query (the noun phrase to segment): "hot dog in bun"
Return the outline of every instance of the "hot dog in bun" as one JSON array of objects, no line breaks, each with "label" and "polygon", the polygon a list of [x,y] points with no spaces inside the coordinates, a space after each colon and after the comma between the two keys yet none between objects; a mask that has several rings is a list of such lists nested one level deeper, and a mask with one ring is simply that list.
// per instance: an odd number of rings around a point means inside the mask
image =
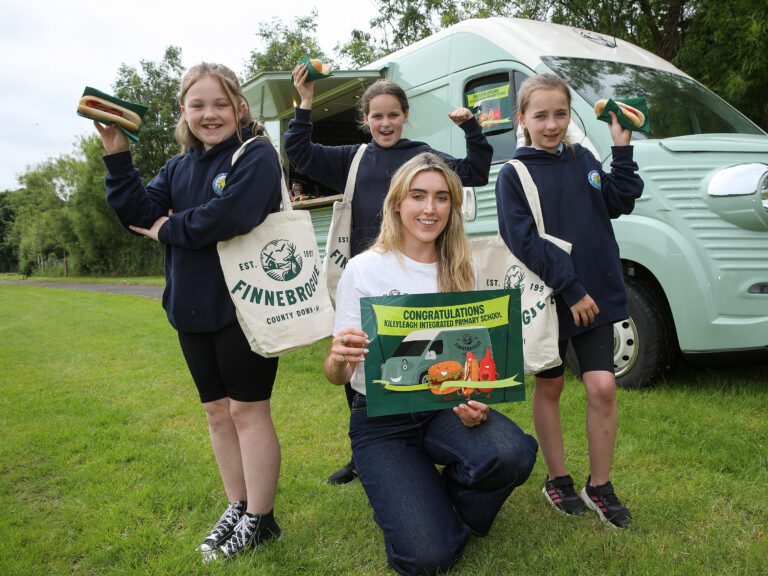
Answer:
[{"label": "hot dog in bun", "polygon": [[332,65],[328,63],[324,63],[319,59],[309,59],[310,65],[319,73],[326,75],[330,74],[332,69]]},{"label": "hot dog in bun", "polygon": [[129,131],[134,132],[138,131],[142,121],[140,116],[131,110],[125,107],[98,97],[90,95],[86,95],[81,98],[78,106],[78,112],[90,117],[115,123]]},{"label": "hot dog in bun", "polygon": [[[613,100],[621,110],[624,116],[634,125],[639,128],[645,124],[646,119],[644,114],[640,110],[621,102]],[[602,99],[597,101],[594,107],[595,113],[599,116],[603,111],[609,99]]]}]

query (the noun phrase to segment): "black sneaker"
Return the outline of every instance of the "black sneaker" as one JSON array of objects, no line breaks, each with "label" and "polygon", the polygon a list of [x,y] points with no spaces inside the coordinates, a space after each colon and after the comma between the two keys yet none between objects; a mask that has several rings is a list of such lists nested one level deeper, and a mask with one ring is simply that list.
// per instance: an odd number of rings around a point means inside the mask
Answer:
[{"label": "black sneaker", "polygon": [[586,511],[586,507],[575,491],[573,480],[570,475],[556,477],[553,481],[546,479],[542,492],[553,507],[557,510],[568,515],[583,516]]},{"label": "black sneaker", "polygon": [[245,512],[238,523],[229,539],[213,554],[211,559],[215,559],[219,556],[226,558],[233,558],[245,550],[252,548],[272,539],[278,539],[282,538],[282,532],[274,519],[273,510],[265,514],[252,514]]},{"label": "black sneaker", "polygon": [[618,528],[624,528],[631,523],[632,517],[629,511],[619,500],[610,481],[605,484],[595,487],[590,484],[590,479],[588,479],[585,487],[581,492],[580,497],[586,504],[590,508],[595,511],[603,522]]},{"label": "black sneaker", "polygon": [[325,484],[336,485],[342,485],[351,482],[357,478],[357,474],[354,459],[351,459],[348,463],[338,470],[325,480]]},{"label": "black sneaker", "polygon": [[205,556],[210,554],[225,542],[229,538],[238,522],[239,522],[246,509],[247,501],[239,501],[231,502],[228,507],[200,546],[196,550],[200,552]]}]

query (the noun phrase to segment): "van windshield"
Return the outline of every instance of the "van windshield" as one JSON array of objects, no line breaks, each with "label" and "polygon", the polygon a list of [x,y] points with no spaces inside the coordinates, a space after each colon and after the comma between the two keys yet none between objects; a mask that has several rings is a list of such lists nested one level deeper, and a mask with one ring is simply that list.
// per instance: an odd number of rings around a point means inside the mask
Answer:
[{"label": "van windshield", "polygon": [[651,68],[608,61],[559,57],[544,57],[543,61],[593,107],[600,98],[615,98],[646,97],[651,120],[649,133],[633,132],[633,138],[664,138],[696,134],[719,133],[764,134],[760,129],[734,108],[700,84],[686,77]]},{"label": "van windshield", "polygon": [[409,341],[402,341],[393,354],[392,357],[412,356],[420,356],[431,340],[411,340]]}]

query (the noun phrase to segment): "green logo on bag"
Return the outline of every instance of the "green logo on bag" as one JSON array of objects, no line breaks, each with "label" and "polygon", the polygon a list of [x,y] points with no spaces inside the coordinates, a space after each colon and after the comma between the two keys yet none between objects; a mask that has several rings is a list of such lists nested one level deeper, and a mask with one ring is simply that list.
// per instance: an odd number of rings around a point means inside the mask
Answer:
[{"label": "green logo on bag", "polygon": [[[512,265],[508,270],[504,277],[503,286],[506,289],[519,289],[521,297],[521,318],[524,325],[528,325],[538,316],[539,312],[543,312],[546,308],[548,299],[543,297],[545,285],[539,281],[526,283],[526,274],[524,269],[517,265]],[[529,298],[523,299],[523,294],[527,287],[534,293]],[[539,299],[531,306],[530,299],[535,297],[538,293]],[[550,297],[549,305],[554,305],[554,298]]]},{"label": "green logo on bag", "polygon": [[280,281],[288,281],[298,276],[302,268],[302,259],[294,244],[285,239],[278,239],[270,242],[262,249],[260,257],[262,268],[270,278]]},{"label": "green logo on bag", "polygon": [[525,288],[524,283],[525,277],[525,273],[521,267],[513,264],[506,273],[504,280],[504,288],[509,289],[520,288],[521,296]]}]

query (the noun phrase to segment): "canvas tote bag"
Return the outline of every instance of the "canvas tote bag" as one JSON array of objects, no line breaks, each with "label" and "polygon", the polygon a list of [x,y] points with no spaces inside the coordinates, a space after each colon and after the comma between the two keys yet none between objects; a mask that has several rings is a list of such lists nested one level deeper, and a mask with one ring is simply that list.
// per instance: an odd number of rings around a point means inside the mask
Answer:
[{"label": "canvas tote bag", "polygon": [[[524,365],[525,375],[532,374],[560,365],[558,346],[558,338],[559,334],[557,312],[552,288],[545,285],[541,278],[530,270],[509,249],[498,233],[495,237],[475,238],[471,240],[472,258],[477,270],[479,279],[478,288],[483,289],[501,288],[510,289],[519,288],[521,295],[521,309]],[[508,162],[517,170],[538,229],[540,236],[552,242],[570,254],[572,244],[545,233],[539,198],[538,190],[524,164],[517,160],[512,160]]]},{"label": "canvas tote bag", "polygon": [[368,145],[362,144],[353,158],[348,176],[342,201],[336,201],[333,205],[332,218],[325,246],[325,255],[323,261],[323,272],[325,276],[330,297],[335,301],[335,293],[340,279],[347,262],[351,257],[352,202],[359,163]]},{"label": "canvas tote bag", "polygon": [[[218,243],[217,248],[226,283],[236,309],[238,321],[254,352],[266,357],[279,356],[290,351],[313,343],[332,334],[334,313],[325,282],[310,214],[304,210],[293,210],[281,168],[282,211],[269,214],[263,222],[247,233]],[[252,139],[246,142],[233,154],[232,165],[250,143]]]}]

